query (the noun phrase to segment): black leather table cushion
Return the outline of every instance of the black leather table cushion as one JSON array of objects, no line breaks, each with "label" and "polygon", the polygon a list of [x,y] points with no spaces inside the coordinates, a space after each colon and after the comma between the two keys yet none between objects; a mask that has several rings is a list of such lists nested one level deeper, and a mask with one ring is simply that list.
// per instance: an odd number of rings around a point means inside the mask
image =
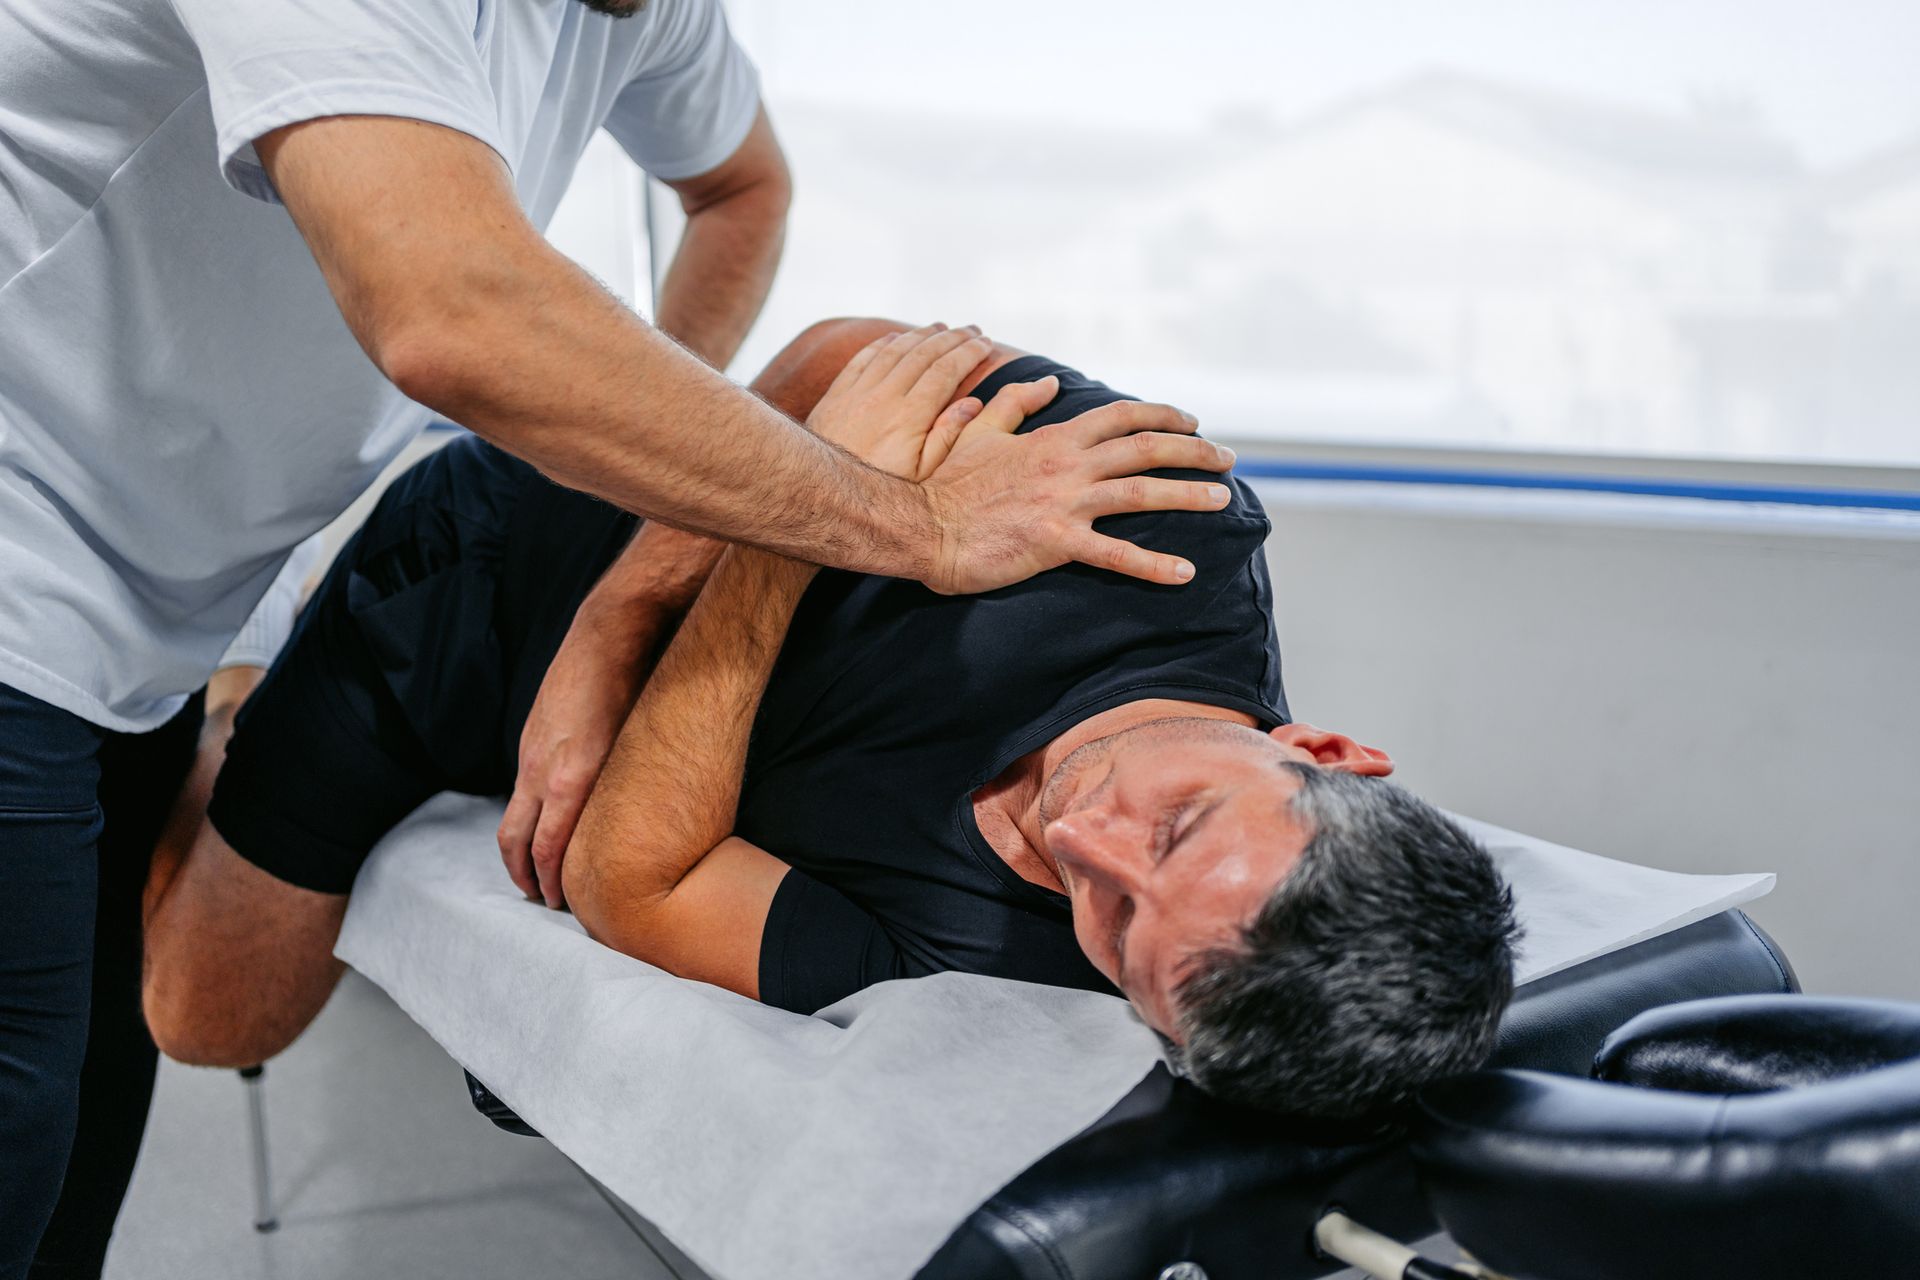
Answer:
[{"label": "black leather table cushion", "polygon": [[[1013,1180],[960,1227],[920,1273],[920,1280],[1152,1280],[1176,1261],[1198,1264],[1210,1280],[1294,1280],[1338,1271],[1341,1265],[1317,1255],[1310,1238],[1313,1222],[1335,1203],[1368,1226],[1410,1240],[1435,1230],[1399,1133],[1323,1129],[1218,1103],[1158,1069],[1100,1121]],[[1646,1008],[1708,996],[1797,990],[1795,975],[1768,938],[1739,911],[1730,911],[1522,987],[1506,1019],[1493,1065],[1584,1076],[1607,1033]]]},{"label": "black leather table cushion", "polygon": [[1456,1239],[1503,1274],[1547,1280],[1693,1280],[1721,1276],[1753,1280],[1916,1275],[1920,1258],[1920,1004],[1797,995],[1739,995],[1667,1005],[1633,1019],[1608,1038],[1590,1081],[1528,1071],[1479,1072],[1445,1082],[1421,1096],[1411,1148],[1431,1205]]}]

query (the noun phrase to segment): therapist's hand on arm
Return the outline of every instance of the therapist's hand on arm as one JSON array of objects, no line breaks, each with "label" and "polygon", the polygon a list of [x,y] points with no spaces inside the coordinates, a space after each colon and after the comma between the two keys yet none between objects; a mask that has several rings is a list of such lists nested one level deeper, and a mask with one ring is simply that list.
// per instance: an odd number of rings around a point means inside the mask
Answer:
[{"label": "therapist's hand on arm", "polygon": [[[1017,581],[1043,568],[1076,560],[1171,584],[1189,576],[1178,557],[1121,549],[1089,528],[1099,513],[1166,508],[1170,491],[1157,486],[1094,490],[1103,483],[1160,464],[1084,432],[1043,432],[989,442],[920,485],[866,465],[767,407],[633,314],[545,241],[523,215],[507,168],[495,152],[467,134],[432,124],[383,116],[332,116],[280,128],[257,139],[257,153],[318,263],[348,325],[375,363],[407,395],[529,460],[559,481],[676,525],[821,564],[922,580],[936,591],[977,591]],[[1192,422],[1167,407],[1130,408],[1129,428],[1191,433]],[[1198,506],[1205,487],[1195,485],[1177,505]]]},{"label": "therapist's hand on arm", "polygon": [[[792,617],[815,572],[814,566],[735,545],[725,553],[631,712],[585,809],[562,870],[566,899],[590,934],[607,945],[678,974],[757,997],[759,948],[768,908],[787,867],[776,856],[733,834],[752,725]],[[979,355],[969,358],[912,360],[913,376],[860,378],[843,374],[809,418],[818,433],[902,460],[919,455],[918,436],[958,439],[965,424],[983,415],[971,398],[944,408]],[[920,329],[898,345],[910,358],[914,348],[951,354],[961,346],[952,335]],[[871,430],[873,423],[903,424],[900,430]]]},{"label": "therapist's hand on arm", "polygon": [[[503,861],[517,888],[553,907],[562,904],[561,863],[581,809],[664,640],[688,608],[722,549],[711,539],[649,521],[585,599],[545,676],[522,731],[514,790],[497,835]],[[716,169],[670,183],[688,219],[660,290],[658,327],[717,370],[730,363],[763,304],[781,256],[791,185],[786,161],[763,109],[742,144]]]}]

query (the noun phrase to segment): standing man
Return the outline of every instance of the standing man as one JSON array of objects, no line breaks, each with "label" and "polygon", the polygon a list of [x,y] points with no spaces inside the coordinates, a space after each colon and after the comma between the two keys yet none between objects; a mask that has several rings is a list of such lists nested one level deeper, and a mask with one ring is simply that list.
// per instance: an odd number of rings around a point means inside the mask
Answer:
[{"label": "standing man", "polygon": [[[0,878],[0,1278],[96,1274],[145,1116],[153,1053],[130,1016],[144,855],[192,748],[198,689],[292,547],[339,512],[434,414],[454,419],[568,484],[665,522],[827,565],[918,579],[946,593],[989,589],[1073,559],[1166,583],[1186,580],[1186,563],[1098,535],[1091,520],[1119,511],[1215,505],[1198,486],[1134,478],[1139,452],[1062,432],[982,437],[921,486],[864,467],[715,373],[751,323],[778,255],[787,178],[747,63],[714,0],[11,0],[0,8]],[[665,337],[615,301],[540,237],[590,135],[604,125],[641,165],[677,187],[694,216],[659,309]],[[584,608],[541,701],[541,762],[519,785],[569,823],[581,763],[605,755],[593,690],[621,667],[623,562],[616,562]],[[1142,405],[1131,428],[1191,430],[1172,410]],[[65,1178],[68,1189],[47,1253],[32,1263]],[[76,1122],[88,1130],[70,1172]]]}]

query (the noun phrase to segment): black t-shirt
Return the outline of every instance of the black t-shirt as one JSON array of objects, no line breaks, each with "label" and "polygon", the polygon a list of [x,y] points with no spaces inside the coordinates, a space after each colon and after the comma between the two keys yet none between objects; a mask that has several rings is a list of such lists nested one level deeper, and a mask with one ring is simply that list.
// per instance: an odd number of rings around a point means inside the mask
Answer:
[{"label": "black t-shirt", "polygon": [[[1271,725],[1286,718],[1262,547],[1269,526],[1253,494],[1235,480],[1225,513],[1147,513],[1099,521],[1103,532],[1192,559],[1199,572],[1190,586],[1161,587],[1074,565],[995,592],[949,599],[911,582],[825,571],[802,598],[757,715],[736,829],[790,864],[766,923],[759,972],[763,1000],[809,1012],[881,979],[952,969],[1100,989],[1106,985],[1075,945],[1065,898],[1022,881],[979,836],[970,793],[1083,718],[1128,701],[1162,696],[1238,708]],[[635,532],[636,518],[595,498],[547,482],[533,467],[475,439],[424,460],[394,484],[336,563],[266,681],[243,711],[209,812],[234,847],[279,878],[320,892],[344,893],[378,838],[426,798],[445,788],[494,795],[512,787],[522,725],[580,602]],[[1123,396],[1058,364],[1031,356],[1011,363],[977,388],[987,398],[1009,382],[1057,374],[1061,394],[1022,430],[1058,423]]]},{"label": "black t-shirt", "polygon": [[[1019,758],[1103,709],[1148,698],[1174,698],[1243,710],[1269,726],[1287,720],[1263,545],[1270,526],[1252,490],[1233,479],[1233,501],[1223,513],[1161,512],[1106,518],[1099,531],[1192,560],[1197,577],[1185,587],[1158,586],[1073,564],[1007,588],[973,596],[943,597],[911,581],[823,571],[800,603],[758,713],[742,790],[736,832],[791,864],[766,923],[759,968],[762,1001],[808,1013],[877,981],[952,969],[1104,991],[1112,989],[1077,948],[1065,897],[1022,880],[984,841],[974,821],[970,794]],[[1022,431],[1065,421],[1124,396],[1050,360],[1025,356],[997,371],[974,392],[987,399],[1006,383],[1057,375],[1062,390]],[[1175,478],[1212,479],[1208,473],[1166,471]]]}]

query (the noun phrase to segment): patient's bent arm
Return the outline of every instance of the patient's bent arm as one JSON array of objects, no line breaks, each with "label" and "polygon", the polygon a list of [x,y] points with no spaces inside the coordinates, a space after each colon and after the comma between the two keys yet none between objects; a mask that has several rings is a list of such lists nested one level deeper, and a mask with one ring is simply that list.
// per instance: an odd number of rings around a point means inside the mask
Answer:
[{"label": "patient's bent arm", "polygon": [[562,871],[566,897],[589,932],[608,935],[666,901],[692,869],[732,833],[752,722],[794,610],[815,572],[812,567],[736,546],[725,554],[633,709],[582,815]]},{"label": "patient's bent arm", "polygon": [[615,895],[594,913],[589,931],[600,942],[682,977],[712,983],[757,1000],[760,946],[773,898],[789,867],[773,855],[739,837],[727,837],[697,861],[669,893],[651,900]]},{"label": "patient's bent arm", "polygon": [[580,607],[544,678],[521,732],[514,789],[496,838],[507,872],[521,892],[555,906],[562,905],[562,863],[583,806],[663,644],[694,599],[720,553],[723,544],[648,521]]}]

